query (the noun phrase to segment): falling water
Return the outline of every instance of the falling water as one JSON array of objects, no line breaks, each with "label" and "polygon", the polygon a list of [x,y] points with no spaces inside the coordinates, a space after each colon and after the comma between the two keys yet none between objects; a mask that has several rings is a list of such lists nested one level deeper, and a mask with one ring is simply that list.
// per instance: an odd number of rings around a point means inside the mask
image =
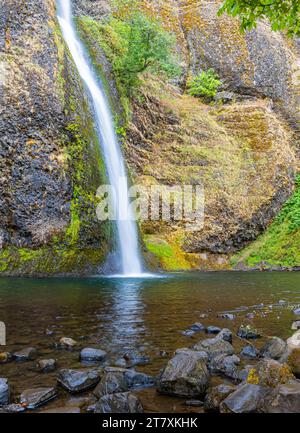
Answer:
[{"label": "falling water", "polygon": [[137,229],[130,206],[128,195],[128,181],[124,161],[114,129],[113,120],[109,104],[96,76],[89,62],[83,45],[78,36],[73,22],[71,0],[58,0],[58,18],[64,39],[70,51],[79,73],[91,97],[93,105],[99,138],[101,144],[110,184],[117,196],[114,202],[117,217],[116,223],[119,251],[121,260],[122,270],[121,270],[124,275],[132,276],[141,274],[142,270],[139,254]]}]

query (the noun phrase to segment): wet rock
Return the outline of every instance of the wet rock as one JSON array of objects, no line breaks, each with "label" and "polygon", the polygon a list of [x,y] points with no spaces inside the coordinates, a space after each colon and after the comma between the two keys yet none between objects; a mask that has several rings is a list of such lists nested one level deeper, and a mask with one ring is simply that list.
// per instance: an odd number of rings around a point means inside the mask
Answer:
[{"label": "wet rock", "polygon": [[103,375],[100,382],[97,386],[94,391],[94,395],[99,398],[104,395],[108,394],[117,393],[122,393],[134,389],[152,386],[154,385],[154,378],[146,374],[138,372],[134,370],[114,367],[105,367]]},{"label": "wet rock", "polygon": [[119,358],[119,359],[114,362],[116,363],[114,363],[116,367],[126,368],[127,364],[125,359],[123,358]]},{"label": "wet rock", "polygon": [[96,370],[82,370],[62,369],[59,373],[57,380],[59,384],[65,388],[68,391],[72,393],[82,392],[95,386],[100,380],[100,372]]},{"label": "wet rock", "polygon": [[271,396],[268,400],[265,411],[269,413],[300,413],[300,381],[293,380],[287,383],[279,385],[273,392]]},{"label": "wet rock", "polygon": [[35,359],[37,356],[37,351],[36,349],[32,347],[27,347],[29,348],[25,348],[20,351],[14,353],[14,357],[16,360],[17,361],[26,361]]},{"label": "wet rock", "polygon": [[28,409],[34,409],[46,403],[56,397],[57,395],[56,389],[54,387],[51,387],[47,388],[42,388],[30,389],[23,391],[20,397],[20,403],[26,407]]},{"label": "wet rock", "polygon": [[197,332],[205,331],[205,326],[203,324],[196,322],[198,323],[194,323],[190,328],[192,331]]},{"label": "wet rock", "polygon": [[144,411],[140,399],[132,393],[128,392],[126,393],[109,394],[101,397],[99,401],[94,407],[94,413],[143,413]]},{"label": "wet rock", "polygon": [[232,343],[233,336],[231,331],[229,329],[225,328],[220,331],[220,333],[216,336],[219,338],[230,343]]},{"label": "wet rock", "polygon": [[56,360],[52,359],[43,359],[37,361],[37,368],[41,371],[47,373],[45,372],[50,372],[55,370],[56,368]]},{"label": "wet rock", "polygon": [[8,352],[3,352],[1,353],[0,354],[0,364],[5,363],[11,362],[13,359],[14,358],[12,354]]},{"label": "wet rock", "polygon": [[297,308],[292,312],[296,315],[300,315],[300,308]]},{"label": "wet rock", "polygon": [[204,404],[204,402],[200,400],[187,400],[185,403],[186,406],[195,407],[202,407]]},{"label": "wet rock", "polygon": [[255,347],[251,345],[246,345],[242,350],[240,354],[243,357],[253,359],[257,358],[259,354],[259,352]]},{"label": "wet rock", "polygon": [[292,330],[296,330],[300,329],[300,321],[296,321],[294,322],[293,323],[291,328]]},{"label": "wet rock", "polygon": [[249,413],[258,412],[262,411],[264,400],[269,393],[270,392],[268,388],[262,386],[250,384],[244,384],[235,391],[228,396],[223,401],[220,405],[220,409],[221,413]]},{"label": "wet rock", "polygon": [[217,333],[221,332],[221,328],[214,326],[209,326],[206,328],[206,332],[209,334],[219,334]]},{"label": "wet rock", "polygon": [[295,378],[290,368],[287,364],[282,364],[272,359],[265,359],[260,361],[257,365],[250,370],[247,379],[247,383],[265,386],[271,387],[275,388],[277,385],[286,383]]},{"label": "wet rock", "polygon": [[233,347],[229,342],[224,340],[218,336],[217,337],[201,341],[195,345],[193,346],[194,350],[200,351],[204,351],[207,353],[209,361],[210,361],[215,357],[221,355],[233,355],[234,351]]},{"label": "wet rock", "polygon": [[182,331],[182,335],[189,337],[191,337],[195,335],[195,332],[193,330],[189,329],[189,330]]},{"label": "wet rock", "polygon": [[290,368],[292,372],[295,376],[300,377],[300,348],[296,348],[298,349],[293,349],[289,354],[286,361]]},{"label": "wet rock", "polygon": [[0,413],[17,413],[24,412],[25,410],[25,408],[20,404],[9,404],[0,408]]},{"label": "wet rock", "polygon": [[218,411],[220,405],[223,400],[236,390],[235,386],[224,384],[223,384],[210,388],[207,394],[205,399],[204,406],[207,411]]},{"label": "wet rock", "polygon": [[235,319],[235,318],[234,314],[228,313],[223,313],[225,314],[221,314],[220,317],[224,319],[231,320],[231,321]]},{"label": "wet rock", "polygon": [[158,382],[158,392],[165,394],[191,398],[197,397],[203,394],[207,388],[209,380],[209,374],[207,369],[205,360],[203,358],[203,353],[190,350],[184,350],[177,352],[174,357],[169,361]]},{"label": "wet rock", "polygon": [[217,374],[226,376],[232,379],[237,380],[239,379],[239,372],[238,367],[240,363],[240,358],[235,355],[228,356],[223,354],[215,357],[213,359],[209,365],[209,371],[213,374]]},{"label": "wet rock", "polygon": [[126,347],[123,356],[126,362],[128,367],[132,367],[140,365],[145,365],[149,363],[150,362],[150,358],[145,355],[141,353],[133,347],[128,347],[127,349]]},{"label": "wet rock", "polygon": [[287,345],[289,350],[293,350],[294,349],[300,348],[300,330],[299,330],[290,337],[287,341]]},{"label": "wet rock", "polygon": [[71,338],[66,337],[62,337],[59,341],[59,346],[62,348],[69,349],[73,349],[77,344],[77,342]]},{"label": "wet rock", "polygon": [[9,402],[9,396],[10,392],[9,390],[8,379],[4,378],[0,378],[0,406],[3,406],[8,404]]},{"label": "wet rock", "polygon": [[281,339],[277,337],[272,337],[266,342],[260,351],[260,356],[265,358],[269,358],[277,360],[281,358],[287,350],[287,346],[286,342]]},{"label": "wet rock", "polygon": [[81,350],[80,355],[80,359],[83,361],[90,361],[95,362],[99,361],[100,362],[105,360],[107,356],[107,353],[104,351],[100,349],[90,348],[85,348]]},{"label": "wet rock", "polygon": [[245,339],[257,339],[261,337],[260,333],[249,325],[245,326],[241,326],[238,331],[237,333],[238,337]]}]

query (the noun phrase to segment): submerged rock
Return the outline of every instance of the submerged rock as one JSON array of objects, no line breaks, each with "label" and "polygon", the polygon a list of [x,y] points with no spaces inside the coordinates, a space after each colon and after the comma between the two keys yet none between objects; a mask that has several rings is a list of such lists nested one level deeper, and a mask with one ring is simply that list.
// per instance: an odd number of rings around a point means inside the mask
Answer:
[{"label": "submerged rock", "polygon": [[209,374],[206,365],[206,361],[203,353],[185,349],[186,350],[177,351],[175,355],[168,363],[163,371],[158,383],[158,392],[165,394],[191,398],[197,397],[203,394],[207,388],[209,380]]},{"label": "submerged rock", "polygon": [[250,384],[244,384],[235,391],[228,396],[223,401],[220,405],[220,409],[221,413],[249,413],[258,412],[262,411],[263,404],[266,397],[269,394],[270,390],[266,387]]},{"label": "submerged rock", "polygon": [[94,413],[143,413],[144,411],[140,400],[137,396],[129,392],[124,393],[120,393],[112,394],[105,395],[100,398],[99,402],[94,405]]},{"label": "submerged rock", "polygon": [[55,370],[56,368],[56,360],[52,359],[43,359],[37,361],[37,368],[41,371],[47,373],[45,372],[50,372]]},{"label": "submerged rock", "polygon": [[142,353],[141,353],[136,349],[133,347],[128,347],[127,349],[126,347],[123,356],[126,362],[128,367],[132,367],[141,365],[145,365],[149,363],[150,362],[150,358]]},{"label": "submerged rock", "polygon": [[255,347],[251,345],[246,345],[242,350],[240,354],[243,357],[253,359],[257,358],[259,352]]},{"label": "submerged rock", "polygon": [[260,351],[260,355],[265,358],[269,358],[277,360],[281,358],[287,350],[287,346],[286,342],[281,339],[277,337],[271,337],[265,344]]},{"label": "submerged rock", "polygon": [[8,380],[7,378],[0,378],[0,406],[3,406],[8,404],[9,402],[9,393],[10,395]]},{"label": "submerged rock", "polygon": [[103,361],[106,359],[107,355],[107,354],[104,350],[92,348],[85,348],[81,350],[80,355],[80,359],[83,361]]},{"label": "submerged rock", "polygon": [[34,360],[37,356],[37,350],[33,347],[27,347],[29,348],[25,348],[19,351],[14,353],[14,358],[15,356],[16,361],[23,361]]},{"label": "submerged rock", "polygon": [[249,325],[245,326],[241,326],[238,331],[237,333],[238,337],[245,339],[257,339],[261,337],[260,333]]},{"label": "submerged rock", "polygon": [[29,409],[34,409],[46,403],[56,397],[57,395],[56,389],[54,387],[50,387],[48,388],[40,388],[30,389],[23,391],[20,397],[20,403]]},{"label": "submerged rock", "polygon": [[207,411],[218,411],[220,405],[223,400],[236,390],[235,386],[224,384],[223,384],[210,388],[207,394],[205,399],[204,406]]},{"label": "submerged rock", "polygon": [[59,373],[57,380],[59,384],[65,388],[68,391],[72,393],[82,392],[95,386],[100,380],[100,372],[96,370],[82,370],[62,369]]}]

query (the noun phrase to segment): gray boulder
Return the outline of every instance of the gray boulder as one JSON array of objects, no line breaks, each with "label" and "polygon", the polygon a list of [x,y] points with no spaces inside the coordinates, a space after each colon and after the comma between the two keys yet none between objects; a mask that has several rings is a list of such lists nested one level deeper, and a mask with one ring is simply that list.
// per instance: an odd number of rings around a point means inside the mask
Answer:
[{"label": "gray boulder", "polygon": [[23,391],[20,397],[20,403],[26,407],[28,409],[34,409],[46,403],[56,397],[57,395],[56,389],[54,387],[51,387],[47,388],[40,388],[30,389]]},{"label": "gray boulder", "polygon": [[120,413],[118,414],[125,413],[143,413],[144,411],[140,399],[132,393],[128,392],[126,393],[118,393],[105,395],[101,397],[99,401],[94,407],[94,413]]},{"label": "gray boulder", "polygon": [[14,353],[14,357],[16,360],[17,361],[26,361],[35,359],[37,356],[37,351],[36,349],[32,347],[27,347],[29,348],[25,348],[19,351]]},{"label": "gray boulder", "polygon": [[0,378],[0,406],[3,406],[8,404],[9,402],[9,394],[10,394],[9,390],[8,379],[4,378]]},{"label": "gray boulder", "polygon": [[251,345],[246,345],[242,350],[240,354],[243,357],[253,359],[257,358],[259,352],[255,347]]},{"label": "gray boulder", "polygon": [[261,412],[263,407],[264,401],[270,390],[266,387],[250,384],[244,384],[226,398],[223,401],[220,405],[220,409],[221,413],[246,413]]},{"label": "gray boulder", "polygon": [[191,398],[197,397],[203,394],[207,389],[209,381],[209,375],[206,364],[206,360],[203,355],[203,352],[198,352],[191,350],[184,350],[180,351],[177,351],[174,357],[169,361],[158,382],[158,390],[160,393],[177,396]]},{"label": "gray boulder", "polygon": [[209,334],[218,334],[221,330],[221,328],[214,326],[209,326],[206,328],[206,332]]},{"label": "gray boulder", "polygon": [[275,388],[272,394],[268,400],[265,411],[269,413],[300,413],[300,381],[293,380],[289,382],[284,384],[280,384],[277,388]]},{"label": "gray boulder", "polygon": [[261,357],[265,358],[269,358],[277,360],[281,358],[287,350],[287,346],[286,342],[281,339],[277,337],[271,337],[265,344],[260,351],[260,353]]},{"label": "gray boulder", "polygon": [[213,374],[223,375],[232,379],[237,380],[239,379],[239,372],[238,367],[240,363],[240,358],[235,355],[228,356],[223,354],[215,357],[213,359],[209,365],[209,371]]},{"label": "gray boulder", "polygon": [[123,357],[126,361],[127,367],[131,367],[148,364],[150,362],[150,358],[143,354],[139,352],[136,348],[132,347],[128,347],[124,349]]},{"label": "gray boulder", "polygon": [[53,359],[43,359],[37,361],[37,368],[41,371],[47,373],[45,372],[50,372],[55,370],[56,368],[56,361]]},{"label": "gray boulder", "polygon": [[80,359],[83,361],[100,362],[105,360],[107,356],[107,353],[104,351],[100,349],[90,348],[85,348],[81,350],[80,355]]},{"label": "gray boulder", "polygon": [[233,355],[234,351],[234,349],[232,345],[227,341],[226,341],[218,335],[214,338],[208,339],[203,340],[193,346],[194,350],[207,352],[208,358],[210,362],[214,357],[221,355]]},{"label": "gray boulder", "polygon": [[81,370],[63,369],[59,371],[57,379],[58,383],[68,391],[72,393],[82,392],[95,386],[100,380],[100,372],[96,370]]}]

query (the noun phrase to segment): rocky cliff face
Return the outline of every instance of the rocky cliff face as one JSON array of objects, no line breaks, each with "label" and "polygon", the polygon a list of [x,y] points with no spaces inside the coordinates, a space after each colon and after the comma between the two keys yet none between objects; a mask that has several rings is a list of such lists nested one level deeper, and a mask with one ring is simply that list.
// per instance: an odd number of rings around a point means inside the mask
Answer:
[{"label": "rocky cliff face", "polygon": [[[194,232],[187,232],[183,223],[167,224],[158,222],[142,223],[141,232],[149,264],[167,269],[214,268],[229,268],[231,255],[240,250],[264,231],[292,192],[298,166],[299,78],[299,61],[297,43],[271,31],[266,23],[261,23],[256,30],[241,35],[237,20],[226,17],[216,18],[219,1],[173,0],[141,0],[140,9],[151,16],[160,16],[165,27],[176,34],[178,51],[184,72],[179,84],[167,84],[150,75],[143,76],[142,98],[131,99],[131,115],[124,150],[132,178],[145,185],[204,184],[206,201],[204,229]],[[33,272],[38,274],[87,272],[95,269],[109,250],[110,227],[97,222],[95,215],[95,191],[105,176],[92,125],[92,119],[82,85],[60,35],[56,21],[54,0],[26,1],[12,0],[1,4],[0,25],[1,42],[0,133],[1,170],[0,229],[0,272],[9,274]],[[215,69],[223,82],[223,91],[231,92],[229,104],[212,107],[184,94],[186,77],[209,68]],[[110,12],[111,2],[102,0],[73,0],[77,16],[87,15],[96,20],[101,20]],[[100,46],[90,33],[89,40],[97,66],[112,79],[112,72]],[[118,104],[115,88],[112,96]]]}]

